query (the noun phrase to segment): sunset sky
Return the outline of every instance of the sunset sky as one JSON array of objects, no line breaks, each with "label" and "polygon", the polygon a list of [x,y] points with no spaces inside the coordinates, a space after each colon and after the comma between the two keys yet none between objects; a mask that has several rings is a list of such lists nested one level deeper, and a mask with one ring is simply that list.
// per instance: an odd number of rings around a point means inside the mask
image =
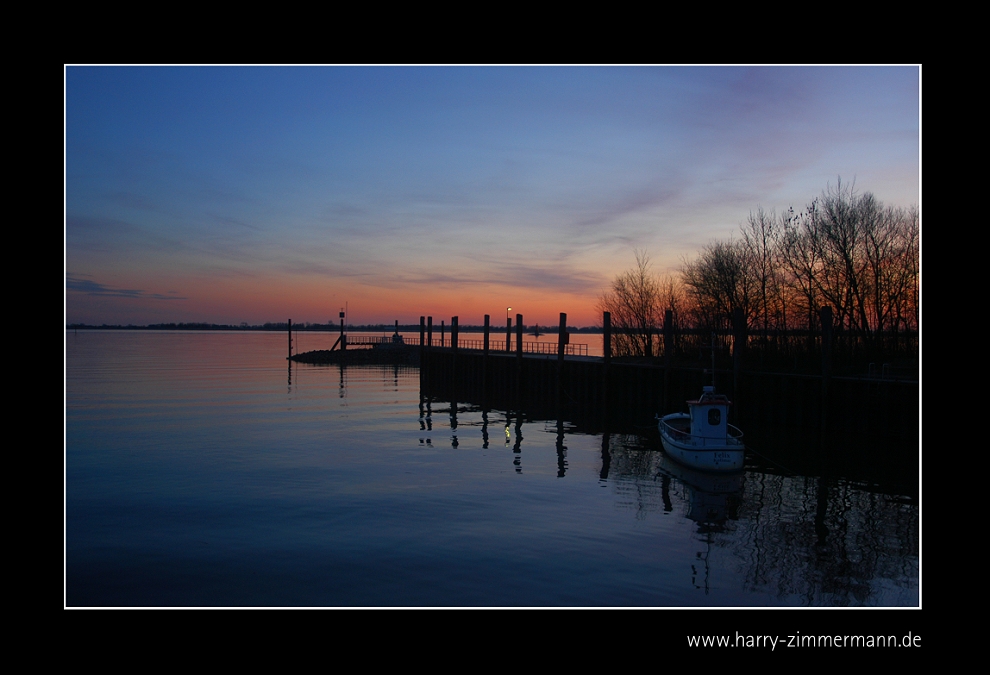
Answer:
[{"label": "sunset sky", "polygon": [[596,298],[614,276],[633,265],[636,248],[648,251],[657,270],[673,272],[711,239],[729,239],[754,208],[800,209],[838,177],[898,207],[920,204],[920,67],[89,67],[65,67],[65,321],[71,323],[140,325],[163,322],[334,322],[346,301],[350,323],[417,323],[421,314],[479,325],[485,312],[503,325],[507,305],[529,323],[556,324],[559,311],[568,312],[570,325],[594,325]]}]

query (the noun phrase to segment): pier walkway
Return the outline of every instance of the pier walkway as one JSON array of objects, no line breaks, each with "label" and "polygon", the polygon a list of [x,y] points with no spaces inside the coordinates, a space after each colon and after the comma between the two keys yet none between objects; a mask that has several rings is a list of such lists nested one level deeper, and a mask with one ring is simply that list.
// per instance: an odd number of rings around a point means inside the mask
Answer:
[{"label": "pier walkway", "polygon": [[[920,382],[872,377],[836,377],[831,374],[830,334],[823,335],[821,374],[758,371],[743,367],[741,355],[746,340],[745,329],[734,329],[731,365],[716,369],[702,363],[676,365],[670,361],[669,317],[665,320],[663,356],[614,358],[611,351],[611,324],[609,314],[603,314],[603,356],[589,356],[587,344],[570,343],[565,314],[561,313],[558,342],[525,341],[522,315],[516,314],[515,323],[496,330],[508,340],[491,340],[494,333],[486,315],[484,339],[460,337],[457,316],[435,336],[432,317],[421,317],[419,337],[400,335],[397,324],[393,335],[362,335],[341,333],[332,349],[293,354],[291,332],[289,339],[289,360],[313,364],[384,364],[419,366],[423,391],[449,400],[474,401],[485,407],[520,409],[560,417],[562,406],[582,419],[627,418],[639,426],[652,424],[654,414],[682,410],[685,401],[693,398],[714,379],[733,402],[732,416],[750,425],[774,428],[793,426],[824,429],[841,427],[854,434],[878,433],[891,438],[906,438],[907,448],[917,444]],[[830,315],[821,323],[831,326]]]},{"label": "pier walkway", "polygon": [[[450,338],[424,338],[422,343],[418,337],[373,336],[348,334],[346,340],[347,348],[359,347],[405,346],[418,348],[422,344],[434,348],[443,349],[485,351],[484,339],[458,339],[455,344]],[[559,343],[553,342],[524,341],[522,343],[522,353],[529,354],[558,355]],[[516,354],[515,344],[504,340],[489,340],[488,349],[491,353],[499,353]],[[564,342],[564,356],[588,356],[588,344]]]}]

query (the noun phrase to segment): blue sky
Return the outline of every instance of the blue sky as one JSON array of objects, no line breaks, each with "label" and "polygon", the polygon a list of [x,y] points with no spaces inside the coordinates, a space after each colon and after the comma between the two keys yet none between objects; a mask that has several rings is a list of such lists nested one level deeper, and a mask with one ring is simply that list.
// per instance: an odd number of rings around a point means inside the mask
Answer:
[{"label": "blue sky", "polygon": [[889,204],[907,206],[920,203],[920,69],[915,67],[67,67],[65,71],[65,257],[67,322],[95,323],[325,321],[347,302],[354,323],[417,322],[420,314],[459,315],[466,324],[514,305],[532,322],[556,323],[556,311],[567,311],[576,325],[594,323],[594,299],[614,275],[633,265],[635,249],[647,249],[659,271],[673,272],[707,242],[732,236],[753,208],[800,208],[839,177]]}]

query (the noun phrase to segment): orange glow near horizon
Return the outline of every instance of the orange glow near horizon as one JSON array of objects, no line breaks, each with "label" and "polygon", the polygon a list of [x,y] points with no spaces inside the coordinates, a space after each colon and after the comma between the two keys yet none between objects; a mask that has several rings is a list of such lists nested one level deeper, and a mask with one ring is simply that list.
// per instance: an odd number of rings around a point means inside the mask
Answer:
[{"label": "orange glow near horizon", "polygon": [[[417,324],[421,315],[476,326],[486,313],[503,326],[507,306],[528,325],[555,326],[564,311],[571,326],[599,325],[598,297],[616,276],[634,267],[637,252],[648,252],[655,273],[673,274],[709,242],[734,237],[752,209],[798,210],[843,175],[887,204],[909,208],[920,200],[920,67],[537,67],[303,68],[66,66],[65,75],[64,166],[65,319],[68,324],[108,325],[190,323],[334,322],[345,304],[354,325]],[[782,92],[801,104],[776,106],[766,92]]]},{"label": "orange glow near horizon", "polygon": [[[569,325],[590,326],[600,322],[595,313],[596,297],[579,297],[568,293],[540,290],[509,289],[497,285],[485,286],[473,285],[468,289],[439,289],[424,292],[421,287],[406,289],[381,289],[358,286],[345,287],[336,293],[316,288],[302,290],[296,287],[282,295],[277,290],[263,302],[254,306],[283,307],[286,318],[314,323],[326,323],[328,318],[336,323],[340,307],[347,307],[349,325],[390,324],[397,320],[402,324],[418,324],[420,316],[433,316],[435,324],[442,320],[449,324],[451,317],[457,316],[461,325],[483,325],[485,314],[489,314],[492,325],[503,325],[505,321],[505,307],[512,305],[511,315],[523,314],[525,324],[558,325],[560,312],[567,312]],[[246,302],[245,309],[252,303]]]},{"label": "orange glow near horizon", "polygon": [[[512,307],[511,316],[522,313],[526,325],[557,326],[560,312],[565,312],[570,326],[597,326],[602,319],[596,314],[597,295],[584,296],[550,289],[523,289],[496,284],[471,284],[464,288],[441,287],[430,289],[420,285],[402,288],[383,288],[353,283],[336,285],[325,280],[295,278],[290,280],[239,277],[218,279],[186,279],[181,286],[183,299],[166,301],[144,297],[115,301],[113,315],[101,318],[104,299],[76,292],[72,305],[81,315],[101,317],[96,319],[74,319],[71,312],[66,318],[68,323],[147,324],[193,322],[236,324],[243,322],[254,325],[291,319],[295,323],[337,323],[340,309],[346,307],[351,325],[390,324],[397,320],[402,324],[418,324],[420,316],[432,316],[436,324],[457,315],[462,325],[482,325],[487,312],[493,326],[504,325],[507,305]],[[121,317],[120,310],[122,303],[132,308]]]}]

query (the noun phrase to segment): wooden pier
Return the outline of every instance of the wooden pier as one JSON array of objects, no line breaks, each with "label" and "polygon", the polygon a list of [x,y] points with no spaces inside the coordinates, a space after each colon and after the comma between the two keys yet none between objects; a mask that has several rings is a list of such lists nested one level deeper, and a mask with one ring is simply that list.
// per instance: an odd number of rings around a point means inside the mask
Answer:
[{"label": "wooden pier", "polygon": [[[566,314],[561,313],[557,344],[524,340],[523,315],[508,320],[505,340],[492,340],[490,317],[486,315],[482,339],[462,339],[456,316],[435,335],[432,317],[421,317],[419,339],[400,336],[397,324],[393,336],[346,335],[342,329],[334,348],[290,355],[292,362],[356,364],[371,363],[419,366],[423,394],[438,400],[469,402],[485,409],[524,411],[532,419],[580,419],[588,429],[651,426],[655,415],[686,409],[685,400],[697,398],[703,386],[712,382],[711,368],[674,366],[668,358],[612,358],[610,315],[603,315],[603,357],[589,356],[585,345],[571,343],[566,330]],[[734,349],[732,366],[714,372],[719,391],[727,394],[734,403],[730,414],[737,425],[841,430],[860,435],[876,434],[917,444],[920,408],[919,382],[862,377],[833,377],[825,338],[820,375],[760,372],[740,368],[740,349]]]}]

